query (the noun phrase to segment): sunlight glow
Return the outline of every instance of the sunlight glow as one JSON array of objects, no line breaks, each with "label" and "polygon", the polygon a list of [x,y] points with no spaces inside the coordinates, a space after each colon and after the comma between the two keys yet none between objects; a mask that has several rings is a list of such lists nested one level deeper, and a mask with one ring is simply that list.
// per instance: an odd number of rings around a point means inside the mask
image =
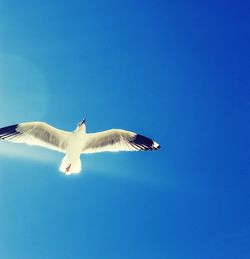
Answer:
[{"label": "sunlight glow", "polygon": [[[4,156],[11,157],[19,159],[32,160],[47,163],[54,163],[58,162],[58,158],[60,162],[60,158],[53,152],[45,150],[38,147],[27,146],[25,145],[6,142],[0,142],[0,155],[4,157]],[[52,152],[56,155],[51,155]]]}]

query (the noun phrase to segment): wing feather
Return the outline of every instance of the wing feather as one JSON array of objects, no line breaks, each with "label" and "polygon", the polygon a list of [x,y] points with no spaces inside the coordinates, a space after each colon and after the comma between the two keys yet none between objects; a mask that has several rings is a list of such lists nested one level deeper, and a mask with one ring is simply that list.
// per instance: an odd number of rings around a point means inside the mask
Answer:
[{"label": "wing feather", "polygon": [[49,124],[42,122],[28,122],[24,123],[18,124],[8,126],[0,129],[0,139],[12,142],[19,143],[24,143],[30,145],[34,145],[43,147],[61,152],[65,152],[68,136],[69,138],[69,132],[60,130],[49,125]]},{"label": "wing feather", "polygon": [[160,145],[151,139],[136,133],[119,129],[112,129],[114,130],[109,130],[97,133],[87,134],[86,143],[82,149],[82,153],[88,153],[107,152],[130,151],[137,151],[158,150],[160,147]]}]

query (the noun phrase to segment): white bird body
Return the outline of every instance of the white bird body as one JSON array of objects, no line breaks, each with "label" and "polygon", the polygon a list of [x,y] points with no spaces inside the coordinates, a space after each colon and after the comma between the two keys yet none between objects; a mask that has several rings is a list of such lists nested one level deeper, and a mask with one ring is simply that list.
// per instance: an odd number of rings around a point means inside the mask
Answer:
[{"label": "white bird body", "polygon": [[[82,150],[82,146],[83,148],[85,141],[86,143],[86,138],[85,134],[79,131],[76,131],[71,133],[67,141],[66,149],[65,152],[65,156],[62,161],[60,168],[60,171],[65,172],[65,167],[66,169],[66,174],[75,173],[79,173],[81,170],[81,164],[80,157]],[[69,169],[66,168],[70,165]]]},{"label": "white bird body", "polygon": [[67,142],[66,153],[66,154],[70,159],[74,159],[79,158],[82,150],[83,145],[84,147],[84,142],[86,142],[85,137],[82,133],[78,131],[79,132],[75,132],[71,133],[71,134]]},{"label": "white bird body", "polygon": [[85,119],[82,122],[78,123],[76,130],[72,132],[65,131],[57,129],[43,122],[29,122],[12,125],[2,128],[0,128],[0,139],[18,143],[24,143],[30,145],[34,145],[43,147],[64,153],[65,155],[60,166],[60,170],[66,174],[77,173],[81,172],[81,162],[80,158],[81,154],[103,152],[134,151],[158,150],[161,146],[154,141],[148,138],[136,133],[119,129],[114,129],[96,133],[86,133]]}]

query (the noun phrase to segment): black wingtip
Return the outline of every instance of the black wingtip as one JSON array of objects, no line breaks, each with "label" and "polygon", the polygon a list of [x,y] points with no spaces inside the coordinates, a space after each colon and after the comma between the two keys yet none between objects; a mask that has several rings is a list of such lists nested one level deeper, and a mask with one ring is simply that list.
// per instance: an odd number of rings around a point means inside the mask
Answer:
[{"label": "black wingtip", "polygon": [[15,125],[11,125],[6,127],[0,128],[0,139],[4,139],[3,140],[7,138],[16,134],[17,134],[17,131],[16,130],[18,126],[18,124],[13,124]]},{"label": "black wingtip", "polygon": [[130,141],[134,144],[133,145],[137,146],[140,150],[145,150],[145,151],[149,150],[153,151],[154,150],[158,150],[160,149],[160,145],[151,139],[148,138],[142,135],[138,134],[137,134],[133,140],[134,141]]}]

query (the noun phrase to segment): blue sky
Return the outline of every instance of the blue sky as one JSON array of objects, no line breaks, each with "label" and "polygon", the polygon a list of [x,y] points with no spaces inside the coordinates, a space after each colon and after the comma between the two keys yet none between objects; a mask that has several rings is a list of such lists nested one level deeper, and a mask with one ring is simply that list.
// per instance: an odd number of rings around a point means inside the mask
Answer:
[{"label": "blue sky", "polygon": [[113,128],[128,129],[151,137],[161,144],[162,148],[159,152],[151,152],[87,155],[83,157],[84,171],[80,175],[68,177],[59,173],[58,168],[62,155],[44,149],[0,143],[0,258],[31,258],[158,258],[185,259],[240,258],[245,259],[250,257],[250,218],[249,109],[249,44],[249,3],[245,1],[181,1],[27,1],[3,0],[0,4],[0,121],[2,126],[25,121],[45,121],[59,128],[73,130],[76,123],[86,116],[88,132],[93,132]]}]

